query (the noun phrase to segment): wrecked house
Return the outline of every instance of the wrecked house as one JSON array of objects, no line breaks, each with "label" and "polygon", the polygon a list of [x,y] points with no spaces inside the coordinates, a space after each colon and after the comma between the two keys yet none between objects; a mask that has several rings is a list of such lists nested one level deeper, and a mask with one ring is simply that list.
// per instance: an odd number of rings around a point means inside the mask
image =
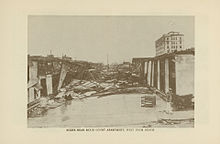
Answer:
[{"label": "wrecked house", "polygon": [[38,70],[36,74],[35,74],[38,79],[39,79],[39,83],[41,84],[42,88],[40,91],[41,92],[41,96],[47,96],[56,94],[62,87],[68,84],[73,80],[71,79],[88,80],[95,80],[97,81],[101,79],[101,72],[103,65],[104,64],[98,63],[92,63],[84,61],[73,61],[67,56],[66,55],[61,58],[55,57],[52,55],[48,55],[47,57],[39,56],[28,56],[28,60],[29,62],[33,61],[37,62],[36,69]]},{"label": "wrecked house", "polygon": [[34,61],[34,62],[38,63],[37,64],[36,68],[37,70],[36,74],[35,74],[38,79],[41,86],[41,90],[40,91],[42,97],[47,96],[52,94],[57,91],[56,90],[58,86],[57,85],[58,78],[60,71],[61,66],[60,65],[60,61],[59,59],[54,57],[50,55],[46,57],[40,56],[28,56],[28,61],[29,63]]},{"label": "wrecked house", "polygon": [[28,92],[27,90],[28,96],[28,105],[32,105],[34,103],[39,99],[41,95],[40,91],[42,88],[40,84],[40,81],[38,77],[38,63],[35,61],[29,61],[28,64],[28,71],[27,69],[28,75],[28,86],[27,88]]},{"label": "wrecked house", "polygon": [[134,74],[138,76],[139,80],[138,78],[138,82],[142,84],[146,84],[146,79],[145,79],[147,71],[146,73],[146,62],[147,62],[152,58],[133,58],[132,61],[132,70]]}]

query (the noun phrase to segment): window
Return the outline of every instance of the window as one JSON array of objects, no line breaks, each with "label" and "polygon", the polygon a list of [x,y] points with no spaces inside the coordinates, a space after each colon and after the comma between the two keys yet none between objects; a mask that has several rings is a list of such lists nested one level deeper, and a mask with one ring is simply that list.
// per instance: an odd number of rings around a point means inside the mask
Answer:
[{"label": "window", "polygon": [[29,67],[28,65],[27,76],[28,82],[29,80]]},{"label": "window", "polygon": [[34,99],[36,99],[38,95],[36,89],[34,89]]},{"label": "window", "polygon": [[179,47],[182,48],[182,46]]},{"label": "window", "polygon": [[169,48],[169,46],[166,47]]}]

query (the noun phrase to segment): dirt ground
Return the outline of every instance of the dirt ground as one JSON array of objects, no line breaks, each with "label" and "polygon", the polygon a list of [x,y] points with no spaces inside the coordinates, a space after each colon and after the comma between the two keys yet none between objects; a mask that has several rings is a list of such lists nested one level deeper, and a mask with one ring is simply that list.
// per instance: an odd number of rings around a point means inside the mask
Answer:
[{"label": "dirt ground", "polygon": [[147,94],[118,94],[116,95],[110,95],[100,98],[96,97],[92,97],[81,100],[73,100],[68,102],[61,106],[54,109],[51,109],[44,115],[40,117],[30,118],[28,120],[28,127],[63,127],[61,128],[70,127],[194,127],[194,111],[174,111],[172,115],[165,113],[166,107],[166,102],[162,100],[158,95],[156,98],[156,106],[151,108],[141,107],[141,97]]}]

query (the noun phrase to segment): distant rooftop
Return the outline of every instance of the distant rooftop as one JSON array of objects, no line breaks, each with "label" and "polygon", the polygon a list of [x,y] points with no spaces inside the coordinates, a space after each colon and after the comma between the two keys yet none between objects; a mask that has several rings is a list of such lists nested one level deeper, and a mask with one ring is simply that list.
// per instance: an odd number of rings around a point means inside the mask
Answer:
[{"label": "distant rooftop", "polygon": [[184,35],[179,32],[169,31],[171,32],[167,32],[169,33],[163,35],[163,36],[167,36],[178,35]]},{"label": "distant rooftop", "polygon": [[179,34],[181,32],[177,32],[172,31],[168,32],[168,34]]},{"label": "distant rooftop", "polygon": [[175,51],[171,53],[165,53],[165,54],[153,57],[148,57],[134,58],[132,59],[132,63],[137,63],[144,62],[149,60],[161,58],[166,57],[168,57],[181,54],[188,54],[195,55],[195,49],[196,48],[193,47],[189,48],[185,50],[179,51]]},{"label": "distant rooftop", "polygon": [[175,36],[179,35],[177,36],[182,35],[182,36],[185,35],[179,32],[169,31],[171,32],[166,33],[168,34],[163,34],[161,37],[156,40],[156,42],[160,40],[161,39],[162,39],[167,36]]}]

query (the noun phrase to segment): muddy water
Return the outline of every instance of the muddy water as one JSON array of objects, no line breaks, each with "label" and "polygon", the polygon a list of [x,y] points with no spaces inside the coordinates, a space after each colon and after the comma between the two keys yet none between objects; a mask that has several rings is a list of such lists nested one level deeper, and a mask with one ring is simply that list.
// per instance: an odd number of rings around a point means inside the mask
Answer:
[{"label": "muddy water", "polygon": [[126,126],[138,124],[146,122],[153,121],[157,120],[156,112],[156,108],[147,108],[141,107],[141,97],[144,94],[124,94],[120,95],[113,95],[100,98],[94,97],[89,98],[81,100],[74,100],[66,102],[65,104],[57,108],[48,110],[46,114],[42,117],[30,118],[28,120],[28,127],[87,127],[122,126]]}]

